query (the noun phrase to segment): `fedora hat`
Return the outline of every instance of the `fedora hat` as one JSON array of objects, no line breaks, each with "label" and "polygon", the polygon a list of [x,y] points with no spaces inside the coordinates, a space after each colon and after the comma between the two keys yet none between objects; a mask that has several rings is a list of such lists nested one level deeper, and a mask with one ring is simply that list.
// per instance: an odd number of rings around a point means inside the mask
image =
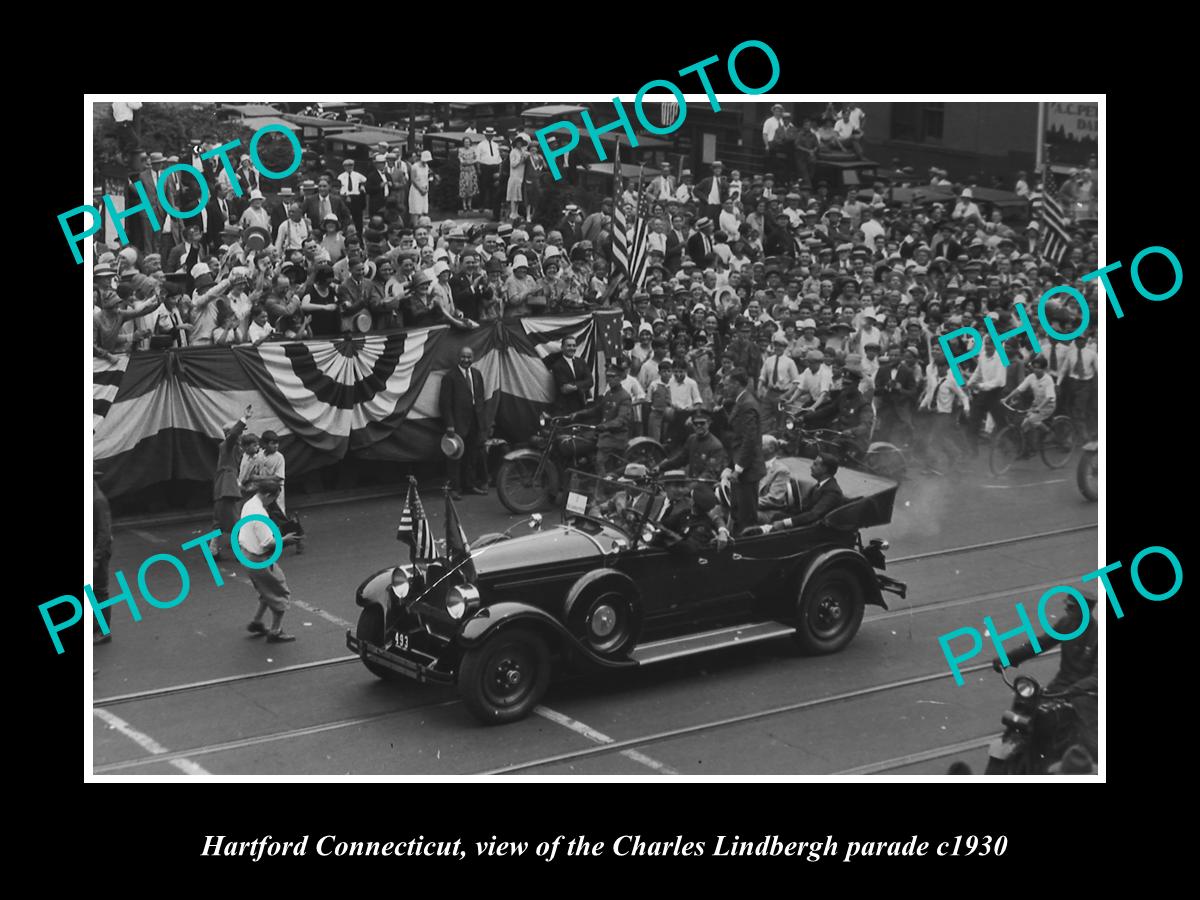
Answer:
[{"label": "fedora hat", "polygon": [[251,226],[245,229],[243,243],[247,250],[252,251],[262,251],[271,243],[269,230],[261,226]]}]

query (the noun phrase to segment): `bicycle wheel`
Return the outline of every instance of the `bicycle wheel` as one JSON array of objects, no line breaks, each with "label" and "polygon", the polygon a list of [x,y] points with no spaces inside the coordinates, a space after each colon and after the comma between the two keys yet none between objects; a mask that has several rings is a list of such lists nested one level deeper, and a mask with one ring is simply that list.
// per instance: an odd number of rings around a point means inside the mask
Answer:
[{"label": "bicycle wheel", "polygon": [[868,470],[883,477],[898,481],[905,477],[907,470],[907,462],[903,453],[892,444],[884,442],[877,442],[869,448],[865,457],[865,464]]},{"label": "bicycle wheel", "polygon": [[1041,455],[1043,460],[1047,466],[1053,469],[1057,469],[1066,465],[1074,451],[1076,440],[1076,429],[1073,421],[1068,416],[1055,416],[1048,424],[1049,430],[1042,436]]},{"label": "bicycle wheel", "polygon": [[1011,467],[1014,460],[1022,453],[1023,443],[1019,429],[1010,426],[1004,428],[993,438],[989,461],[990,468],[993,474],[1000,475],[1007,473]]}]

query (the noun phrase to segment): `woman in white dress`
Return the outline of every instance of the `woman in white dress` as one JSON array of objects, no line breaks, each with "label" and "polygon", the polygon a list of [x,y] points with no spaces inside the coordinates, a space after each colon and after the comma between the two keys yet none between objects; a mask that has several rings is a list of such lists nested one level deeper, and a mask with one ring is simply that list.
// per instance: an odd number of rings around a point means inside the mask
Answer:
[{"label": "woman in white dress", "polygon": [[411,179],[409,193],[409,214],[413,217],[429,214],[429,200],[428,196],[431,180],[429,162],[433,159],[430,151],[426,150],[421,153],[420,160],[411,166]]},{"label": "woman in white dress", "polygon": [[510,218],[515,219],[519,217],[518,208],[523,199],[522,191],[526,164],[529,158],[528,143],[528,137],[522,133],[518,133],[514,139],[514,145],[510,153],[510,171],[507,189],[506,198],[510,206]]}]

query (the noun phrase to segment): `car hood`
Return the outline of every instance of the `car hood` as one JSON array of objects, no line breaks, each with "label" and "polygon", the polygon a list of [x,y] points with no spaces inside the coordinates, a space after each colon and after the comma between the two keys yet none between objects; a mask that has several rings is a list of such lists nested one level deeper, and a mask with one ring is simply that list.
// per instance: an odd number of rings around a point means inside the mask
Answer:
[{"label": "car hood", "polygon": [[489,545],[473,552],[473,561],[477,573],[482,576],[531,566],[550,565],[576,560],[598,558],[603,555],[596,539],[576,529],[563,526],[556,526],[535,533],[512,538]]}]

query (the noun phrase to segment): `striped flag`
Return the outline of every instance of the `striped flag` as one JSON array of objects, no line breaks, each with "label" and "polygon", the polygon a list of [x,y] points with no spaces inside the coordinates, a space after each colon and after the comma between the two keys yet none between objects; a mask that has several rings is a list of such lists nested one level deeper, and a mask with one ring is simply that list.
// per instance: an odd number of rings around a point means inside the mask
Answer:
[{"label": "striped flag", "polygon": [[1044,188],[1042,193],[1034,194],[1032,198],[1032,211],[1042,230],[1042,255],[1058,266],[1070,248],[1071,242],[1063,209],[1048,189],[1048,181],[1043,181]]},{"label": "striped flag", "polygon": [[447,489],[446,494],[446,551],[452,565],[465,558],[467,561],[462,570],[466,581],[470,583],[476,581],[476,574],[473,562],[470,558],[469,542],[454,505]]},{"label": "striped flag", "polygon": [[650,230],[650,198],[642,191],[642,177],[640,173],[638,189],[639,202],[635,220],[631,227],[627,243],[629,247],[628,262],[628,272],[635,291],[641,289],[645,279],[648,256],[648,237]]},{"label": "striped flag", "polygon": [[630,281],[635,291],[640,289],[644,281],[648,253],[647,238],[649,231],[649,199],[644,193],[642,187],[642,173],[640,173],[637,192],[639,203],[632,222],[628,221],[621,199],[623,185],[620,158],[620,144],[618,143],[614,159],[614,202],[612,244],[615,265],[614,278],[620,276]]},{"label": "striped flag", "polygon": [[410,475],[409,487],[397,532],[397,539],[409,545],[411,562],[430,561],[437,558],[436,547],[425,512],[421,503],[415,479]]},{"label": "striped flag", "polygon": [[662,126],[667,127],[674,123],[678,118],[680,109],[677,102],[672,101],[662,103],[661,114]]}]

